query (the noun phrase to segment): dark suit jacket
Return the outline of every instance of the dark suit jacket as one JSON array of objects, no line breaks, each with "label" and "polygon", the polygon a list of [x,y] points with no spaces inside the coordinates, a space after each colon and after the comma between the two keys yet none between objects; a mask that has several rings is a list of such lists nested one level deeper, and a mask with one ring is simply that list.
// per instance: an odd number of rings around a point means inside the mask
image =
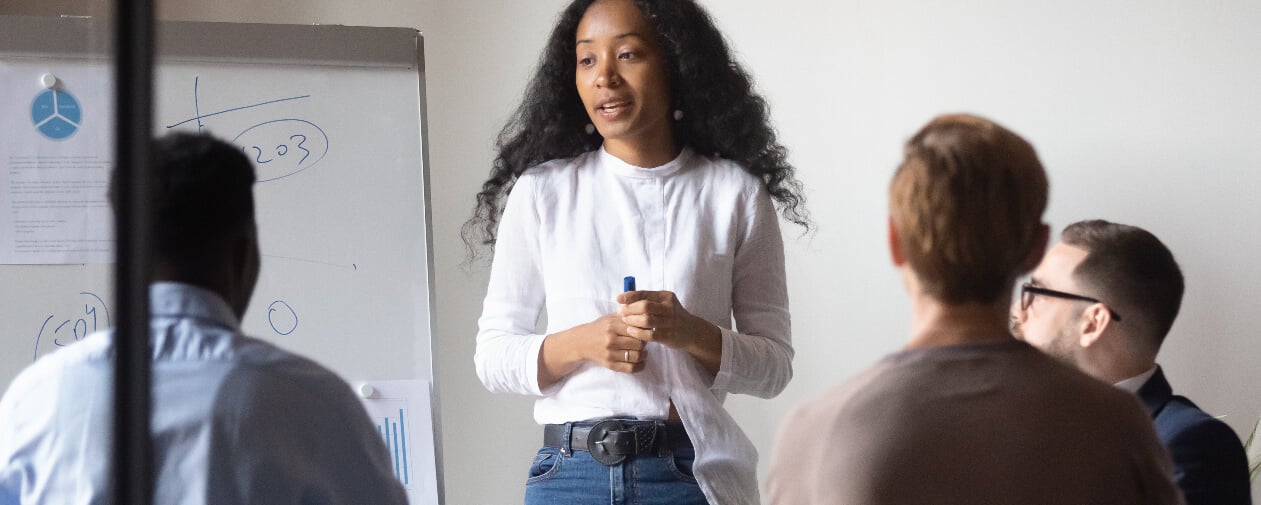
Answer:
[{"label": "dark suit jacket", "polygon": [[1239,438],[1229,426],[1207,414],[1185,397],[1175,395],[1160,368],[1138,391],[1138,395],[1153,417],[1158,437],[1168,450],[1175,467],[1174,480],[1185,494],[1187,505],[1238,505],[1251,503],[1248,461]]}]

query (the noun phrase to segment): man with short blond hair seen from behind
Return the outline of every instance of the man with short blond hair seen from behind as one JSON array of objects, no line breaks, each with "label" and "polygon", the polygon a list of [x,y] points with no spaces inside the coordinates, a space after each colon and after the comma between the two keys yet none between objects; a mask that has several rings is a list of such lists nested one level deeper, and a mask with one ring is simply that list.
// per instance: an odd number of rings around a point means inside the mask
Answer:
[{"label": "man with short blond hair seen from behind", "polygon": [[910,505],[992,504],[1157,505],[1181,503],[1181,496],[1170,480],[1171,464],[1136,398],[1057,362],[1011,336],[1008,329],[1008,306],[1015,279],[1038,263],[1046,244],[1048,229],[1041,221],[1047,198],[1047,179],[1033,148],[1016,134],[986,119],[968,115],[939,116],[909,140],[890,187],[889,249],[912,300],[910,340],[902,349],[790,413],[781,426],[768,478],[768,496],[774,504]]},{"label": "man with short blond hair seen from behind", "polygon": [[1139,396],[1152,418],[1159,438],[1169,451],[1175,467],[1174,478],[1184,493],[1188,505],[1246,505],[1251,503],[1248,461],[1239,438],[1229,426],[1202,411],[1185,397],[1175,395],[1161,368],[1156,363],[1157,354],[1178,313],[1184,291],[1183,275],[1172,253],[1156,236],[1141,228],[1099,220],[1072,223],[1061,233],[1061,241],[1049,250],[1012,307],[1015,336],[1098,379]]}]

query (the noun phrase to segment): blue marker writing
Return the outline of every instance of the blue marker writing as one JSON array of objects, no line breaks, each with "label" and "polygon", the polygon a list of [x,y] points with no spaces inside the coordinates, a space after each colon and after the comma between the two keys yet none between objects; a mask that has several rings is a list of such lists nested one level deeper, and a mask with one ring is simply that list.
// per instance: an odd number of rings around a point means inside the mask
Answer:
[{"label": "blue marker writing", "polygon": [[627,292],[636,291],[636,285],[634,276],[625,276],[624,279],[624,291]]}]

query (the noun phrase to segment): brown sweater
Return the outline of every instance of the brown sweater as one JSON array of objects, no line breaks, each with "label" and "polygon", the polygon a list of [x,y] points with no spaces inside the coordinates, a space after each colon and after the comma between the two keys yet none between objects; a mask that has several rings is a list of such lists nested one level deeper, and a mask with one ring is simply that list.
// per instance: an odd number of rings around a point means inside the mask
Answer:
[{"label": "brown sweater", "polygon": [[961,345],[913,350],[893,354],[823,395],[792,411],[781,425],[766,488],[772,504],[918,505],[985,504],[1040,505],[1161,505],[1182,503],[1181,495],[1171,481],[1172,466],[1137,398],[1050,359],[1026,344],[1015,340],[996,344]]}]

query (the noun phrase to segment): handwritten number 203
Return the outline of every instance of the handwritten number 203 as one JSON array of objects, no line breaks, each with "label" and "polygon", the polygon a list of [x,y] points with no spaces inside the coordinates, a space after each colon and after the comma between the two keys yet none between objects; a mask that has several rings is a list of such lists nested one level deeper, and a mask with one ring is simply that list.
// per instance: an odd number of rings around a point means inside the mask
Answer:
[{"label": "handwritten number 203", "polygon": [[[305,161],[312,152],[304,146],[307,139],[306,135],[300,134],[290,135],[289,140],[297,140],[296,149],[303,151],[303,157],[296,163],[299,165]],[[264,152],[260,146],[250,146],[255,152],[255,161],[260,164],[265,164],[275,160],[274,157],[263,160]],[[286,156],[290,150],[288,144],[278,144],[275,149],[276,156]]]}]

